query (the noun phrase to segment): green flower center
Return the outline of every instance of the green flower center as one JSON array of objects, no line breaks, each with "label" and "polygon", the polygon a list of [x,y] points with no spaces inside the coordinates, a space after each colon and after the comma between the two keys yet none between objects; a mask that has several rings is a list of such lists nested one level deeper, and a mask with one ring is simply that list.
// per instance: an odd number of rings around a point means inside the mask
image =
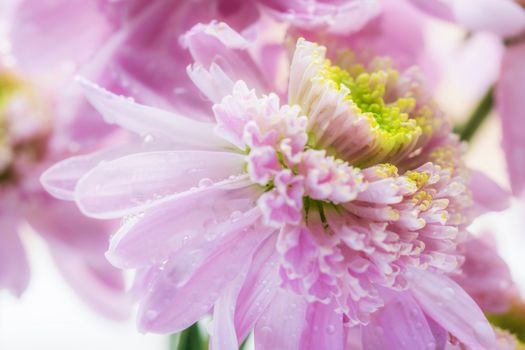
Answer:
[{"label": "green flower center", "polygon": [[327,63],[326,72],[326,77],[336,83],[339,87],[345,86],[351,91],[347,98],[353,101],[359,108],[372,122],[372,126],[389,133],[393,135],[402,134],[415,134],[421,131],[415,120],[409,118],[407,111],[413,109],[416,103],[415,99],[410,97],[398,99],[391,103],[385,103],[385,96],[386,86],[389,80],[397,79],[397,71],[393,70],[385,71],[383,70],[369,73],[365,71],[360,72],[359,66],[357,67],[357,76],[352,76],[349,71],[344,70],[337,66],[333,66]]},{"label": "green flower center", "polygon": [[322,77],[332,83],[335,89],[340,90],[344,87],[350,90],[345,99],[351,102],[360,116],[366,118],[371,129],[376,145],[376,150],[366,159],[356,160],[353,165],[363,167],[389,161],[408,147],[412,148],[432,134],[432,109],[428,106],[417,106],[416,98],[410,90],[400,94],[397,87],[399,80],[399,72],[385,64],[379,65],[372,70],[367,70],[362,64],[352,64],[344,69],[326,60],[322,72]]}]

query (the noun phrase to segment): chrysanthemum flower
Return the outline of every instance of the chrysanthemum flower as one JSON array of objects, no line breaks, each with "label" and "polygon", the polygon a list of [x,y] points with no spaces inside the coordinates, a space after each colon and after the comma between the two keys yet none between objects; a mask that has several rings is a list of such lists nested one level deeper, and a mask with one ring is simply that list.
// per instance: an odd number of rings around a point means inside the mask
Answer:
[{"label": "chrysanthemum flower", "polygon": [[64,157],[72,155],[66,149],[60,146],[62,135],[55,126],[57,121],[54,117],[55,105],[50,90],[45,90],[36,82],[27,80],[18,72],[0,67],[0,287],[7,289],[19,297],[28,285],[30,273],[24,247],[20,235],[29,226],[48,243],[50,252],[57,263],[57,266],[64,277],[81,297],[97,310],[109,316],[120,318],[127,315],[129,305],[123,297],[125,288],[122,273],[108,264],[104,257],[109,232],[115,225],[89,219],[82,215],[74,205],[56,200],[48,195],[41,186],[38,180],[43,170]]},{"label": "chrysanthemum flower", "polygon": [[[109,123],[115,123],[144,137],[144,142],[130,145],[125,154],[108,152],[67,160],[54,166],[41,178],[48,191],[75,200],[85,215],[101,218],[124,217],[124,224],[112,239],[108,257],[117,267],[138,269],[136,286],[140,292],[139,326],[143,331],[176,332],[186,328],[212,310],[211,347],[218,349],[234,349],[253,330],[257,349],[341,349],[351,347],[370,349],[442,349],[449,339],[474,349],[496,349],[496,336],[482,312],[466,292],[447,275],[459,272],[465,256],[456,247],[466,236],[472,207],[468,173],[462,161],[462,146],[451,132],[449,124],[423,88],[414,69],[397,71],[389,60],[379,58],[361,63],[348,51],[339,52],[336,60],[327,60],[325,47],[300,39],[297,43],[291,64],[287,100],[268,91],[258,67],[245,52],[249,47],[241,36],[222,23],[197,26],[183,38],[197,62],[187,70],[195,83],[214,104],[207,122],[139,104],[82,80],[88,98]],[[105,160],[94,168],[93,162]]]}]

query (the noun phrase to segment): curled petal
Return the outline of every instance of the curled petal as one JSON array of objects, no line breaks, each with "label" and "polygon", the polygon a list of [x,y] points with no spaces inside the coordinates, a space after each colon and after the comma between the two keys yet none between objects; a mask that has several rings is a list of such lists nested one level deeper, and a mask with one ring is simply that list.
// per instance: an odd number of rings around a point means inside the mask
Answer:
[{"label": "curled petal", "polygon": [[[196,63],[203,66],[206,69],[212,69],[214,63],[232,81],[245,80],[250,87],[254,88],[259,92],[263,92],[267,91],[267,83],[258,66],[251,57],[248,51],[249,43],[245,38],[231,28],[225,23],[213,21],[208,24],[197,24],[182,37],[182,42],[190,51]],[[228,86],[224,86],[225,88],[222,94],[215,94],[212,96],[223,97],[230,93],[231,89],[227,90]]]}]

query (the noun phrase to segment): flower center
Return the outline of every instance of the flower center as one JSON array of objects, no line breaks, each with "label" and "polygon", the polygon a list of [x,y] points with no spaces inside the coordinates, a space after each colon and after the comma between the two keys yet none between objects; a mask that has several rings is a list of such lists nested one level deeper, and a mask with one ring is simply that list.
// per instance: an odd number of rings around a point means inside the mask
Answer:
[{"label": "flower center", "polygon": [[339,65],[334,65],[325,57],[326,49],[315,44],[299,40],[292,64],[289,97],[289,104],[298,104],[309,119],[308,126],[309,146],[318,149],[325,149],[328,153],[346,161],[351,165],[363,168],[382,163],[391,163],[396,164],[415,153],[428,142],[440,121],[431,100],[421,95],[415,69],[399,72],[393,68],[387,59],[375,59],[367,67],[355,61],[351,52],[342,52]]},{"label": "flower center", "polygon": [[4,71],[0,73],[0,184],[9,183],[15,181],[21,167],[28,163],[33,163],[43,156],[49,133],[48,113],[42,103],[30,86],[26,84],[12,73]]},{"label": "flower center", "polygon": [[398,71],[391,69],[372,72],[365,72],[363,66],[359,65],[355,67],[357,72],[353,75],[348,71],[332,65],[328,62],[325,62],[325,77],[336,83],[336,88],[343,86],[347,87],[350,92],[345,98],[355,103],[363,114],[368,118],[373,128],[377,128],[392,137],[411,135],[414,136],[420,134],[421,130],[415,119],[409,119],[408,111],[414,107],[416,102],[413,97],[400,98],[392,103],[385,103],[385,96],[386,86],[389,81],[397,80],[398,75]]}]

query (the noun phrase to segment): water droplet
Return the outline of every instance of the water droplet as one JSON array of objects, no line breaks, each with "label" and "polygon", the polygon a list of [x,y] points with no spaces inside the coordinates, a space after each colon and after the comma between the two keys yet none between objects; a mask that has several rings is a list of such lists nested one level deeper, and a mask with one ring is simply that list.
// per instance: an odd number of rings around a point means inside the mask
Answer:
[{"label": "water droplet", "polygon": [[419,310],[416,308],[411,308],[410,311],[411,316],[413,317],[417,317],[419,314]]},{"label": "water droplet", "polygon": [[209,242],[210,242],[216,239],[217,237],[217,232],[213,230],[206,232],[204,235],[205,240]]},{"label": "water droplet", "polygon": [[145,314],[146,319],[150,320],[151,321],[155,319],[158,315],[159,313],[157,311],[153,310],[147,310]]},{"label": "water droplet", "polygon": [[474,324],[474,332],[475,336],[482,345],[489,344],[491,343],[492,339],[493,331],[489,324],[487,322],[479,321]]},{"label": "water droplet", "polygon": [[509,288],[510,283],[508,281],[504,280],[503,280],[499,282],[499,288],[503,290]]},{"label": "water droplet", "polygon": [[268,326],[265,326],[261,328],[261,333],[265,333],[263,334],[268,335],[272,333],[273,332],[272,328]]},{"label": "water droplet", "polygon": [[199,187],[208,187],[212,185],[213,185],[213,181],[209,178],[204,178],[200,180],[198,184]]},{"label": "water droplet", "polygon": [[426,346],[426,350],[435,350],[436,348],[436,344],[433,342],[429,342]]},{"label": "water droplet", "polygon": [[329,325],[328,327],[327,325],[326,332],[329,334],[334,334],[336,329],[334,325]]},{"label": "water droplet", "polygon": [[239,211],[235,211],[231,214],[230,218],[232,222],[237,222],[242,217],[243,213]]}]

